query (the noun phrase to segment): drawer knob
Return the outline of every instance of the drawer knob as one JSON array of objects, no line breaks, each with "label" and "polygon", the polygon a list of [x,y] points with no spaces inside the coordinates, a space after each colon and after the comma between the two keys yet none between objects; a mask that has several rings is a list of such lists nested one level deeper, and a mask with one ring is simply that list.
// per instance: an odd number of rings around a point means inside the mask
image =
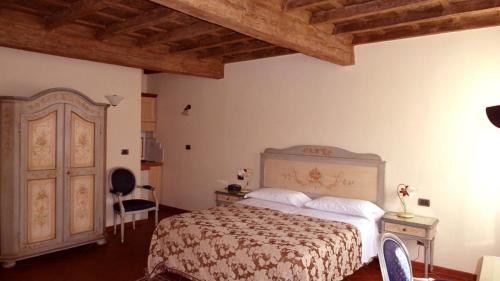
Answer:
[{"label": "drawer knob", "polygon": [[405,228],[403,228],[402,231],[406,232],[408,230]]}]

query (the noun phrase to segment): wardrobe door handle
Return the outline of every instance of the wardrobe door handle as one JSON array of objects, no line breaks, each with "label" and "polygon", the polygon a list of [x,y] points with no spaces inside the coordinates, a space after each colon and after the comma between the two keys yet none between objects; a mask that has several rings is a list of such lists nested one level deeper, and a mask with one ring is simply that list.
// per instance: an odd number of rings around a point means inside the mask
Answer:
[{"label": "wardrobe door handle", "polygon": [[72,174],[70,173],[72,172],[68,170],[66,173],[68,175]]}]

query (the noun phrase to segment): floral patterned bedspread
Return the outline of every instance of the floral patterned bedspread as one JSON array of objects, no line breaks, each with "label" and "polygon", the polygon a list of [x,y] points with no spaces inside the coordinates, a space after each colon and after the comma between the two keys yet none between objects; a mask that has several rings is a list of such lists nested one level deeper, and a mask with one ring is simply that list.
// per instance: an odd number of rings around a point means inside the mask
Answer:
[{"label": "floral patterned bedspread", "polygon": [[260,280],[341,280],[362,266],[361,259],[361,237],[358,229],[351,224],[330,221],[299,215],[286,214],[278,211],[239,204],[233,204],[226,207],[220,207],[178,215],[164,219],[158,225],[153,235],[148,258],[148,269],[150,277],[168,271],[177,273],[191,280]]}]

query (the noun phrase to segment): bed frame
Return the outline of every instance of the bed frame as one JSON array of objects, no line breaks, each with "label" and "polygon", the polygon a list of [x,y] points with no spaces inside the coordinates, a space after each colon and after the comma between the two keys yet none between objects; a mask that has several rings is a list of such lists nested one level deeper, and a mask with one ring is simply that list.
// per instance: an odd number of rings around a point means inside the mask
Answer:
[{"label": "bed frame", "polygon": [[285,188],[304,192],[313,198],[323,195],[366,200],[373,202],[382,208],[384,203],[384,186],[385,162],[377,154],[364,154],[351,152],[337,147],[302,145],[281,149],[267,148],[261,155],[260,180],[260,187],[272,187]]}]

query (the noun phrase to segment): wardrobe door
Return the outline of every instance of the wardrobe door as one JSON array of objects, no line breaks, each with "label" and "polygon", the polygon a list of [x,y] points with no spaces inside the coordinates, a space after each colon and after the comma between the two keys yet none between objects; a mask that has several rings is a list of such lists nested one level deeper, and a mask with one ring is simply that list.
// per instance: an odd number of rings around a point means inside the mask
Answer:
[{"label": "wardrobe door", "polygon": [[65,217],[65,238],[71,240],[83,240],[92,239],[97,235],[102,232],[102,203],[102,167],[102,122],[98,116],[70,104],[66,104],[65,111],[65,157],[65,182],[64,195],[66,204]]},{"label": "wardrobe door", "polygon": [[20,175],[21,185],[20,193],[21,203],[20,213],[21,223],[21,250],[26,251],[33,251],[48,250],[58,245],[62,240],[62,210],[63,204],[62,187],[63,183],[62,170],[63,164],[62,141],[64,120],[64,105],[54,105],[40,111],[32,113],[25,113],[21,115],[21,171]]}]

